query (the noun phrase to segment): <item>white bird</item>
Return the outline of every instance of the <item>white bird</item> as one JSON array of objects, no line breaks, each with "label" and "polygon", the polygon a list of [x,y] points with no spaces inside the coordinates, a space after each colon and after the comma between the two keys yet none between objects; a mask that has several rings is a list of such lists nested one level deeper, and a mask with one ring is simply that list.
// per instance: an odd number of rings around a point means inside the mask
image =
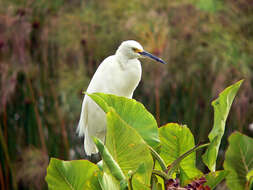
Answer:
[{"label": "white bird", "polygon": [[[133,40],[129,40],[121,43],[115,54],[106,58],[99,66],[94,75],[87,89],[86,93],[92,93],[99,92],[132,98],[134,90],[135,90],[141,80],[142,70],[141,64],[138,58],[148,57],[153,59],[164,64],[166,63],[159,58],[145,51],[141,45],[137,42]],[[104,111],[89,97],[85,95],[83,100],[81,113],[77,131],[80,137],[84,135],[84,149],[87,156],[98,153],[98,151],[91,137],[96,137],[105,143],[106,129],[106,117]]]}]

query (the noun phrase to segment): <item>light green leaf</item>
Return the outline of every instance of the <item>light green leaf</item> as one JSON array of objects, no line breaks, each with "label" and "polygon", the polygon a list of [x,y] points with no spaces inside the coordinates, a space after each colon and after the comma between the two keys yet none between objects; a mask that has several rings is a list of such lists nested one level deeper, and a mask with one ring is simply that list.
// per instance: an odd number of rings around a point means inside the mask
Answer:
[{"label": "light green leaf", "polygon": [[206,164],[210,171],[215,171],[216,165],[216,161],[220,144],[222,137],[224,133],[226,120],[231,107],[232,103],[237,92],[243,81],[243,80],[240,81],[228,87],[222,92],[220,94],[218,98],[212,102],[212,106],[214,107],[214,123],[212,131],[209,134],[209,139],[211,143],[211,144],[208,148],[205,153],[202,157],[204,163]]},{"label": "light green leaf", "polygon": [[212,189],[213,189],[227,176],[228,172],[223,170],[220,171],[212,172],[210,172],[207,176],[206,174],[206,178],[207,182],[204,184],[207,185]]},{"label": "light green leaf", "polygon": [[58,159],[52,158],[51,158],[47,171],[47,173],[46,180],[48,184],[48,188],[51,190],[56,190],[60,189],[63,190],[84,189],[97,190],[101,189],[98,180],[97,176],[100,171],[96,165],[86,160],[85,160],[63,161]]},{"label": "light green leaf", "polygon": [[253,169],[250,171],[249,171],[246,177],[248,182],[249,181],[253,178]]},{"label": "light green leaf", "polygon": [[121,118],[125,122],[130,126],[134,128],[140,135],[151,147],[156,148],[159,144],[160,140],[159,142],[158,127],[156,121],[152,115],[146,109],[143,105],[135,100],[108,94],[98,93],[92,93],[94,94],[89,94],[89,97],[93,99],[106,113],[110,110],[111,106]]},{"label": "light green leaf", "polygon": [[[137,132],[124,121],[120,117],[115,111],[111,109],[111,111],[107,113],[107,129],[106,146],[113,158],[118,164],[122,170],[126,177],[129,172],[137,171],[133,176],[132,182],[134,189],[150,189],[150,182],[153,164],[153,160],[148,147],[145,142]],[[142,163],[145,170],[144,174],[138,170]]]},{"label": "light green leaf", "polygon": [[102,176],[99,176],[99,182],[102,189],[103,190],[119,190],[120,188],[120,184],[112,175],[107,173],[108,172],[104,172]]},{"label": "light green leaf", "polygon": [[[195,146],[194,138],[190,130],[184,125],[184,126],[174,123],[170,123],[160,128],[159,129],[159,133],[161,142],[161,146],[160,155],[163,159],[165,161],[166,165],[168,165],[172,164],[175,160]],[[180,176],[181,183],[183,184],[187,183],[190,179],[197,177],[198,177],[203,174],[196,168],[196,154],[197,153],[193,152],[182,160],[179,164]]]},{"label": "light green leaf", "polygon": [[229,146],[227,151],[226,152],[225,156],[224,167],[225,171],[229,172],[227,176],[226,177],[226,183],[231,190],[249,190],[250,188],[250,182],[248,178],[247,180],[247,175],[249,175],[249,173],[253,168],[253,139],[238,132],[234,132],[229,138]]},{"label": "light green leaf", "polygon": [[250,171],[249,171],[246,177],[248,182],[249,182],[249,188],[252,189],[253,187],[253,169]]}]

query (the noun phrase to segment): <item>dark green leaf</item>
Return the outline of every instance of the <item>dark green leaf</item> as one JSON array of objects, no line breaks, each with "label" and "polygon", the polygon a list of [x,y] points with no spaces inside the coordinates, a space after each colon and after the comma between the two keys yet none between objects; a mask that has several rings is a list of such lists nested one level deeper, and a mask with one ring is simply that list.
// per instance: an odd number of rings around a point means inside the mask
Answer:
[{"label": "dark green leaf", "polygon": [[207,176],[206,174],[206,179],[207,181],[205,185],[207,185],[212,189],[213,189],[227,176],[228,172],[223,170],[220,171],[212,172],[210,172]]},{"label": "dark green leaf", "polygon": [[[225,156],[224,167],[225,171],[229,172],[227,176],[226,177],[226,182],[228,186],[231,190],[249,190],[251,185],[249,184],[253,182],[251,177],[251,182],[249,177],[250,173],[253,169],[253,139],[238,132],[234,132],[229,138],[229,146],[227,151],[226,152]],[[248,179],[247,177],[248,174]]]}]

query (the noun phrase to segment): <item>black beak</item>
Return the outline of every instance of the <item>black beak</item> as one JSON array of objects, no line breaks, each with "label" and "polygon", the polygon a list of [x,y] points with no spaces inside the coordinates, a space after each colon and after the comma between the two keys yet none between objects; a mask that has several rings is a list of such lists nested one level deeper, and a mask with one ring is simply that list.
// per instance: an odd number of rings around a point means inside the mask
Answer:
[{"label": "black beak", "polygon": [[168,64],[161,59],[153,55],[152,54],[145,51],[141,51],[143,52],[138,52],[139,54],[144,56],[147,57],[148,57],[158,62],[165,64]]}]

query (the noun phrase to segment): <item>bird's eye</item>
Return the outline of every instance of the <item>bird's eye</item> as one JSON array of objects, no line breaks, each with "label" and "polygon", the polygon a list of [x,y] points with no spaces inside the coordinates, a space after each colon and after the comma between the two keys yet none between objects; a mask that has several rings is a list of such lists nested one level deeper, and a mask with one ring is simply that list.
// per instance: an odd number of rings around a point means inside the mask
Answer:
[{"label": "bird's eye", "polygon": [[137,53],[141,51],[140,50],[136,48],[132,48],[133,51]]}]

